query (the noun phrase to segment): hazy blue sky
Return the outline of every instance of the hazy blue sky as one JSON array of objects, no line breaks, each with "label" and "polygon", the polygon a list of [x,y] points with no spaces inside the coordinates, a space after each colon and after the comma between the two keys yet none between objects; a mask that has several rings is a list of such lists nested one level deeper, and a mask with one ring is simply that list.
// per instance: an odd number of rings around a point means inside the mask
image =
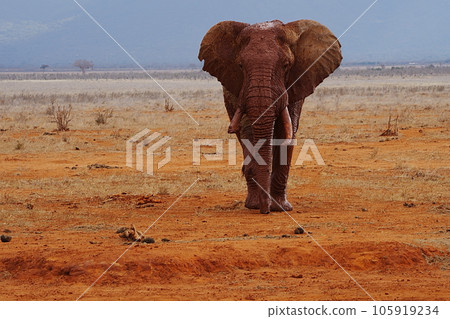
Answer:
[{"label": "hazy blue sky", "polygon": [[[222,20],[233,20],[252,23],[276,19],[287,22],[299,19],[313,19],[325,24],[339,37],[374,0],[229,0],[225,1],[207,0],[190,1],[172,0],[77,0],[144,66],[154,65],[199,63],[197,59],[198,48],[203,36],[212,25]],[[96,66],[133,66],[132,62],[110,38],[83,13],[73,0],[0,0],[0,67],[38,67],[42,64],[48,64],[54,67],[70,66],[75,59],[82,58],[94,61]],[[368,13],[341,38],[345,62],[377,61],[382,62],[398,61],[402,62],[444,60],[450,59],[450,0],[379,0]]]}]

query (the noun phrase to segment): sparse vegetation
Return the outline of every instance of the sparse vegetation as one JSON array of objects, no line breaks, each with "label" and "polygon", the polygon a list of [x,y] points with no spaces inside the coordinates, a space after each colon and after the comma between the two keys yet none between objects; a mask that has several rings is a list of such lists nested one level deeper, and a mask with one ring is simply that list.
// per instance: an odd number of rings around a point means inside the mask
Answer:
[{"label": "sparse vegetation", "polygon": [[107,120],[113,116],[113,110],[111,109],[104,109],[96,113],[95,121],[97,125],[103,125],[107,123]]},{"label": "sparse vegetation", "polygon": [[387,129],[379,136],[398,136],[398,114],[397,116],[394,124],[392,128],[391,125],[391,115],[389,115],[388,123],[387,124]]},{"label": "sparse vegetation", "polygon": [[50,66],[46,64],[42,64],[40,67],[40,70],[41,68],[44,73],[46,71],[44,70]]},{"label": "sparse vegetation", "polygon": [[172,112],[174,110],[174,106],[173,106],[168,98],[166,98],[165,101],[164,108],[165,112]]},{"label": "sparse vegetation", "polygon": [[91,61],[89,61],[82,59],[78,60],[76,60],[73,64],[74,67],[79,67],[83,74],[84,75],[87,69],[93,69],[93,62]]},{"label": "sparse vegetation", "polygon": [[55,104],[56,100],[54,96],[53,95],[50,99],[51,105],[48,107],[47,108],[45,114],[51,116],[53,116],[55,113],[55,108],[56,108]]},{"label": "sparse vegetation", "polygon": [[[64,81],[40,81],[44,75],[39,71],[35,75],[18,73],[16,78],[25,77],[34,81],[0,81],[0,155],[3,163],[0,182],[0,219],[4,225],[0,230],[11,229],[14,246],[3,244],[0,257],[10,273],[3,292],[9,298],[58,298],[61,294],[70,298],[74,283],[84,282],[88,275],[104,272],[103,260],[114,260],[116,251],[124,244],[114,232],[118,227],[134,225],[143,231],[166,210],[171,210],[148,231],[158,245],[150,248],[141,243],[129,252],[129,258],[114,266],[112,277],[97,287],[99,296],[123,297],[123,290],[109,281],[136,273],[140,276],[132,279],[137,291],[160,297],[160,286],[177,275],[175,289],[163,291],[164,296],[179,295],[207,286],[229,287],[231,282],[248,282],[248,272],[255,275],[246,292],[250,298],[263,298],[265,293],[282,292],[284,296],[296,296],[300,282],[306,288],[322,286],[333,293],[330,298],[349,292],[352,297],[361,295],[345,283],[336,288],[332,261],[317,252],[317,247],[307,244],[308,236],[292,234],[296,226],[291,220],[271,215],[270,221],[244,208],[246,184],[241,172],[242,153],[237,143],[237,165],[228,164],[228,116],[224,108],[220,83],[204,78],[193,81],[182,78],[172,81],[170,71],[161,84],[201,125],[195,125],[184,112],[166,113],[163,93],[149,78],[115,79],[116,71],[105,75],[108,81],[96,80],[102,72],[74,73]],[[327,166],[319,166],[311,162],[292,167],[288,190],[288,197],[304,229],[343,261],[344,265],[366,282],[371,280],[363,274],[377,273],[386,280],[376,282],[373,291],[388,291],[391,296],[407,299],[416,291],[442,299],[447,297],[439,285],[447,274],[439,269],[443,263],[440,258],[428,259],[422,256],[448,256],[448,246],[448,194],[450,173],[447,148],[450,89],[448,76],[422,77],[381,76],[373,74],[392,71],[387,67],[381,70],[368,70],[369,77],[343,75],[326,80],[305,103],[298,133],[298,145],[293,152],[295,161],[305,138],[313,138]],[[151,176],[125,165],[126,141],[146,127],[171,138],[172,156],[168,164],[156,170],[157,164],[166,154],[162,146],[154,154],[155,175]],[[211,162],[202,157],[200,166],[192,166],[192,138],[210,138],[224,141],[224,160]],[[67,110],[69,104],[73,106],[69,123],[72,132],[55,132],[54,114],[64,105]],[[398,137],[380,138],[391,113],[390,129],[398,113]],[[94,124],[98,111],[114,109],[114,118],[103,127]],[[47,250],[21,249],[21,256],[16,256],[17,244],[38,242],[49,246]],[[192,288],[192,274],[206,274],[199,285]],[[420,278],[420,289],[413,290],[419,283],[406,281],[405,276]],[[266,290],[282,280],[284,289]],[[153,247],[151,259],[141,253]],[[154,282],[157,290],[148,291],[148,282]],[[182,193],[198,178],[198,182],[187,193]],[[238,296],[243,289],[234,289],[230,296]],[[50,79],[61,75],[45,71]],[[92,251],[102,254],[93,259]],[[61,287],[55,292],[53,282]],[[144,170],[148,159],[144,153]],[[170,207],[181,194],[180,201]],[[60,252],[55,259],[54,249]],[[71,262],[74,255],[81,257]]]},{"label": "sparse vegetation", "polygon": [[17,141],[15,146],[15,150],[22,150],[24,147],[24,143],[20,141]]},{"label": "sparse vegetation", "polygon": [[64,106],[58,106],[54,108],[53,117],[54,121],[57,125],[57,131],[67,131],[69,130],[69,126],[68,126],[72,119],[72,106],[70,103],[68,106],[62,105]]}]

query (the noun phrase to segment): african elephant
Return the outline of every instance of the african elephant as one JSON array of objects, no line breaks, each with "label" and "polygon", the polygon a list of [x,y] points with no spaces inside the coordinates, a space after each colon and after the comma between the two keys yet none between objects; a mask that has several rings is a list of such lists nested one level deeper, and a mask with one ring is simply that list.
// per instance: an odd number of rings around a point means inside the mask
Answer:
[{"label": "african elephant", "polygon": [[[250,25],[246,23],[231,21],[223,21],[213,26],[203,38],[198,56],[200,61],[204,60],[203,70],[216,77],[222,84],[226,109],[230,120],[229,133],[236,133],[243,149],[244,159],[249,155],[250,163],[245,162],[242,170],[247,182],[248,193],[245,203],[246,208],[259,209],[261,213],[267,214],[271,211],[293,210],[286,197],[286,189],[293,149],[292,143],[285,145],[271,143],[275,139],[288,141],[295,138],[304,99],[311,94],[317,86],[339,66],[342,59],[339,40],[326,27],[312,20],[300,20],[284,24],[279,20]],[[257,152],[263,161],[256,161],[255,152],[245,145],[245,140],[250,141],[254,147],[260,141]],[[287,161],[281,162],[280,152],[287,152]]]}]

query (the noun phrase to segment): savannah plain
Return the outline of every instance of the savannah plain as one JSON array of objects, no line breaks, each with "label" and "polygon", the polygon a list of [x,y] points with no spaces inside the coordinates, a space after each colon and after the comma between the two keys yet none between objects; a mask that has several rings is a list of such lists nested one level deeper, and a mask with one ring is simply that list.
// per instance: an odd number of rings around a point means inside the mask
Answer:
[{"label": "savannah plain", "polygon": [[[324,167],[311,160],[292,167],[288,187],[288,197],[295,209],[289,215],[278,211],[265,216],[244,207],[246,188],[241,172],[242,152],[238,146],[236,166],[228,163],[228,124],[220,83],[198,71],[160,71],[151,73],[196,121],[198,125],[156,85],[154,81],[140,72],[89,72],[84,76],[79,73],[0,73],[0,235],[11,236],[11,242],[0,242],[0,300],[75,300],[82,296],[81,300],[372,300],[446,300],[450,289],[450,206],[449,129],[450,107],[450,71],[448,67],[389,68],[383,69],[342,69],[326,80],[304,104],[294,157],[295,161],[305,139],[313,139],[326,163]],[[126,165],[126,140],[146,128],[171,137],[172,161],[150,176]],[[224,159],[209,162],[202,156],[199,167],[192,164],[193,139],[224,139]],[[120,237],[116,229],[133,225],[142,232],[155,223],[144,235],[154,239],[154,243],[132,243]],[[56,107],[72,107],[69,131],[57,131],[53,116]],[[380,136],[385,130],[390,116],[392,129],[398,128],[398,136]],[[355,282],[319,247],[318,242],[351,276]],[[201,147],[203,155],[214,155],[215,147]],[[295,234],[296,220],[307,233]],[[164,158],[162,147],[156,158]],[[104,114],[106,124],[98,119]]]}]

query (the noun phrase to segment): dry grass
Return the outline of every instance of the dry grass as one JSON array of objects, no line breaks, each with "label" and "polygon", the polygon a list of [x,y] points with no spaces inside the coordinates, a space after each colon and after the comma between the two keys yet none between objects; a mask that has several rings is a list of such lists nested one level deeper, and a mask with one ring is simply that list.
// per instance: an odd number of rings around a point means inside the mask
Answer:
[{"label": "dry grass", "polygon": [[[4,260],[17,260],[17,246],[24,260],[39,261],[36,268],[28,269],[28,263],[17,264],[14,274],[23,277],[7,279],[5,297],[32,299],[28,293],[37,287],[42,297],[42,289],[49,285],[51,293],[72,292],[74,283],[90,282],[89,276],[105,269],[102,263],[79,277],[62,277],[54,268],[43,276],[40,260],[47,260],[49,265],[90,264],[92,260],[114,260],[115,251],[124,249],[115,229],[134,223],[138,229],[145,229],[170,207],[169,211],[147,233],[158,240],[156,246],[130,250],[129,263],[117,267],[112,274],[114,282],[129,275],[129,266],[136,270],[143,251],[160,254],[161,260],[179,256],[181,248],[197,254],[186,261],[210,260],[212,256],[233,258],[262,247],[264,254],[240,261],[218,277],[205,268],[213,286],[221,279],[226,287],[228,277],[241,273],[243,282],[248,282],[248,270],[264,277],[254,277],[255,288],[261,278],[266,288],[287,279],[293,287],[286,296],[298,290],[299,280],[289,277],[300,272],[264,266],[245,270],[248,264],[263,265],[285,251],[290,258],[284,266],[291,270],[296,254],[311,251],[311,256],[317,255],[316,247],[308,245],[308,237],[294,238],[294,223],[283,213],[273,213],[267,218],[243,208],[246,188],[240,167],[242,156],[238,145],[237,165],[228,166],[228,141],[224,141],[225,158],[221,161],[203,161],[201,166],[192,166],[192,144],[194,138],[227,139],[235,137],[227,134],[228,118],[224,107],[219,82],[209,79],[162,79],[161,83],[198,122],[198,127],[176,104],[171,112],[164,111],[165,95],[149,79],[67,79],[61,80],[0,80],[0,230],[12,229],[14,239],[4,252]],[[427,252],[432,247],[439,251],[448,245],[450,170],[448,166],[448,125],[450,85],[449,77],[354,76],[343,75],[329,79],[305,103],[298,135],[300,146],[305,138],[313,138],[326,164],[322,167],[310,162],[291,168],[287,195],[294,207],[291,215],[347,265],[353,265],[347,257],[358,256],[352,270],[367,282],[375,282],[382,274],[392,286],[375,285],[372,290],[387,298],[410,298],[426,281],[411,281],[411,286],[392,288],[404,278],[431,278],[426,287],[438,287],[430,292],[445,296],[438,283],[446,274],[436,273],[434,267],[424,268],[420,259],[397,247],[418,243]],[[125,165],[125,141],[145,128],[173,138],[164,145],[172,148],[172,161],[149,176]],[[375,246],[381,247],[380,256],[395,256],[400,250],[401,265],[393,270],[392,263],[380,263],[380,272],[365,278],[372,268],[359,268],[366,263],[373,265],[371,253]],[[74,114],[69,131],[56,131],[52,117],[57,105],[73,105]],[[319,271],[304,272],[306,283],[312,278],[312,296],[321,294],[317,281],[332,263],[320,255],[314,264]],[[178,276],[177,266],[160,282],[164,285],[175,278],[179,287],[191,287],[192,274]],[[398,137],[380,137],[390,115],[395,119],[398,114]],[[137,198],[151,194],[161,202],[153,207],[136,208]],[[110,109],[114,115],[100,126],[95,121],[97,112]],[[145,290],[149,287],[145,268],[140,279],[146,295],[158,296],[160,284],[155,285],[155,293]],[[117,285],[106,280],[102,296],[110,296]],[[447,267],[446,261],[435,257],[433,252],[428,262]],[[171,205],[198,177],[198,181],[175,205]],[[154,155],[158,161],[165,155],[163,147]],[[217,251],[216,244],[225,239],[233,241],[223,243],[223,250]],[[332,283],[342,279],[338,273],[329,278]],[[268,281],[266,271],[280,274]],[[161,238],[169,238],[173,244],[159,243]],[[214,152],[211,148],[204,148],[203,154]],[[305,244],[297,251],[298,239]],[[281,238],[281,234],[291,234],[293,238]],[[341,287],[352,294],[344,281]],[[294,158],[298,156],[301,147],[296,147]],[[331,285],[327,291],[335,291],[336,285]],[[206,287],[202,279],[199,291]],[[54,264],[56,250],[59,263]],[[264,246],[275,248],[268,252]],[[172,296],[180,296],[175,289]],[[96,257],[98,251],[106,254]]]},{"label": "dry grass", "polygon": [[96,113],[95,122],[98,125],[102,125],[106,124],[109,118],[112,118],[113,114],[113,110],[111,109],[105,109],[101,110]]},{"label": "dry grass", "polygon": [[[224,144],[225,160],[217,163],[221,168],[216,171],[207,166],[191,167],[192,138],[233,138],[226,131],[228,119],[223,103],[220,83],[209,78],[191,79],[162,79],[161,83],[201,125],[197,126],[178,106],[168,113],[165,109],[167,96],[150,80],[143,78],[130,79],[83,79],[22,81],[2,80],[0,92],[0,129],[7,130],[0,133],[0,152],[11,158],[19,153],[34,156],[45,153],[51,163],[65,172],[67,176],[44,176],[24,180],[2,179],[0,186],[5,189],[20,189],[27,192],[39,191],[51,196],[59,194],[62,186],[65,190],[65,196],[104,196],[121,192],[134,193],[178,194],[197,177],[201,177],[198,186],[201,190],[227,192],[246,189],[238,165],[227,167],[227,143]],[[395,149],[386,149],[379,136],[386,128],[386,121],[390,115],[398,118],[399,138],[401,142],[403,130],[410,128],[424,129],[425,133],[415,138],[425,140],[442,137],[449,133],[445,130],[426,130],[448,126],[450,93],[448,76],[409,78],[395,77],[357,78],[342,75],[328,79],[305,103],[297,138],[313,138],[321,150],[334,143],[356,144],[377,142],[379,146],[364,151],[360,165],[369,166],[378,161],[389,166],[369,175],[374,177],[369,181],[350,175],[338,176],[339,165],[345,161],[338,151],[333,151],[334,145],[325,156],[326,163],[333,165],[322,172],[327,178],[316,180],[316,175],[291,176],[290,187],[301,187],[313,184],[330,189],[337,189],[342,185],[356,187],[371,187],[373,191],[365,194],[368,200],[444,200],[446,183],[449,172],[432,166],[432,160],[440,161],[446,157],[445,150],[434,149],[431,155],[424,152],[408,152],[397,154]],[[145,127],[173,137],[169,143],[174,149],[173,155],[186,164],[175,173],[162,170],[150,179],[138,172],[124,167],[125,141]],[[77,112],[70,123],[70,131],[49,135],[42,135],[55,129],[49,117],[59,109],[55,106],[72,103]],[[87,164],[102,163],[121,167],[103,175],[87,169]],[[39,172],[41,168],[27,166],[27,162],[18,162],[16,173]],[[106,121],[96,121],[102,113]],[[386,187],[390,187],[393,191],[386,195]],[[386,175],[394,175],[387,182]],[[423,189],[419,195],[416,190]]]}]

